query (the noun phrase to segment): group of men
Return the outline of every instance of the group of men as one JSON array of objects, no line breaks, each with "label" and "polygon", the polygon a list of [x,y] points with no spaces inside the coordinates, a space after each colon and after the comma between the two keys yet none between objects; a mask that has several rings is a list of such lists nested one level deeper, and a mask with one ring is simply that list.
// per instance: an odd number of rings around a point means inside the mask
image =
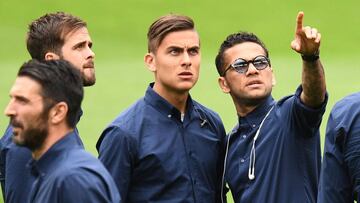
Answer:
[{"label": "group of men", "polygon": [[10,101],[4,112],[10,119],[10,123],[0,143],[0,176],[4,200],[9,203],[24,202],[197,202],[211,203],[226,202],[227,184],[231,191],[235,202],[351,202],[358,197],[359,155],[356,133],[360,131],[358,117],[360,109],[357,104],[358,94],[352,95],[335,106],[330,116],[327,131],[323,164],[321,164],[321,154],[319,128],[327,101],[324,71],[319,56],[321,36],[317,29],[303,26],[303,12],[299,12],[296,22],[295,37],[290,47],[302,57],[302,81],[294,94],[275,101],[271,95],[275,80],[268,50],[263,42],[254,33],[242,32],[230,34],[221,45],[215,63],[219,76],[218,83],[222,91],[231,95],[238,115],[238,123],[227,136],[219,115],[194,100],[188,93],[198,80],[201,58],[200,39],[192,19],[186,16],[172,14],[160,17],[148,28],[148,51],[145,55],[144,60],[148,68],[154,75],[154,82],[150,83],[143,97],[122,113],[102,132],[96,145],[99,155],[98,160],[85,151],[76,125],[82,115],[81,104],[83,97],[83,87],[95,85],[94,53],[91,39],[85,22],[77,17],[61,12],[45,14],[30,24],[27,39],[27,47],[32,59],[21,66],[14,84],[10,91]]}]

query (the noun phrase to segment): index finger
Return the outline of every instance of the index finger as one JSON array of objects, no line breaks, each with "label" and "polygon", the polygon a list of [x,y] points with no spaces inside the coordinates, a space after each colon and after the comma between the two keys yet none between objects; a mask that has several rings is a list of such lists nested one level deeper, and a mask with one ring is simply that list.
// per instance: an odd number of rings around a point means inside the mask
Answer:
[{"label": "index finger", "polygon": [[303,23],[304,12],[302,11],[300,11],[297,16],[297,20],[295,21],[297,21],[296,28],[296,33],[298,33],[302,31]]}]

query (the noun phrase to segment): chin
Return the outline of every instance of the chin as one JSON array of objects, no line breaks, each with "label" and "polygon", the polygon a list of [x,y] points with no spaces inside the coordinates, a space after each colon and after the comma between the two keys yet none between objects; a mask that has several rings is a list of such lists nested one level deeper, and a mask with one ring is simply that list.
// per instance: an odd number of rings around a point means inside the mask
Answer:
[{"label": "chin", "polygon": [[260,101],[265,99],[271,94],[261,93],[263,94],[258,94],[252,95],[248,98],[251,100],[256,101]]},{"label": "chin", "polygon": [[19,136],[20,135],[14,135],[12,139],[13,143],[14,143],[19,146],[24,146],[24,140],[20,139]]},{"label": "chin", "polygon": [[87,87],[88,86],[93,86],[94,85],[96,81],[95,77],[93,78],[89,78],[83,79],[83,86]]},{"label": "chin", "polygon": [[177,87],[178,90],[183,92],[187,92],[191,90],[194,86],[193,82],[192,84],[185,84]]}]

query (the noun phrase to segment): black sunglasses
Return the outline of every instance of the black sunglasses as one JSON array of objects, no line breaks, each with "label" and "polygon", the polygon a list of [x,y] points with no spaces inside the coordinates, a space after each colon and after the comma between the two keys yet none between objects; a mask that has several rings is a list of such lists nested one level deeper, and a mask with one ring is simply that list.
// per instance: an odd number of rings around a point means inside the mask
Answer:
[{"label": "black sunglasses", "polygon": [[225,76],[225,74],[230,68],[234,68],[237,72],[242,74],[247,72],[249,67],[249,64],[252,63],[254,67],[258,70],[262,70],[270,66],[270,61],[266,56],[260,55],[258,56],[257,56],[252,60],[246,61],[245,59],[239,58],[237,59],[231,64],[229,66],[223,73],[222,76]]}]

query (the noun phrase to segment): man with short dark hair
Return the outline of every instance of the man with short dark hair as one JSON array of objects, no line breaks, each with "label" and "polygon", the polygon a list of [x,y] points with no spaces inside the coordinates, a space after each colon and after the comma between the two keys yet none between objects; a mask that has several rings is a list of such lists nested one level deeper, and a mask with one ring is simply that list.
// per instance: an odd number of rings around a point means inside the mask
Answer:
[{"label": "man with short dark hair", "polygon": [[[44,15],[32,22],[29,26],[26,43],[29,52],[32,58],[40,60],[65,59],[74,65],[81,73],[84,86],[92,86],[95,82],[95,77],[94,60],[95,54],[91,49],[92,45],[92,41],[87,30],[86,23],[77,17],[61,12],[57,12]],[[23,200],[27,198],[29,188],[32,186],[33,180],[26,166],[27,162],[31,159],[31,153],[27,148],[16,146],[12,141],[13,130],[10,124],[1,140],[0,169],[0,178],[3,191],[3,195],[7,202],[16,203],[23,203]],[[75,129],[76,138],[79,146],[83,146],[82,142],[78,134],[77,129]],[[79,120],[81,115],[76,119]]]},{"label": "man with short dark hair", "polygon": [[125,202],[197,202],[216,203],[221,201],[221,179],[223,164],[223,152],[225,132],[222,122],[217,114],[193,100],[190,96],[189,91],[194,86],[198,79],[200,64],[200,41],[192,20],[188,16],[174,15],[169,15],[158,18],[150,27],[148,33],[148,51],[144,59],[150,71],[154,73],[155,82],[150,84],[143,98],[139,100],[128,109],[121,113],[103,132],[97,143],[97,148],[99,152],[99,158],[104,164],[112,175]]},{"label": "man with short dark hair", "polygon": [[26,63],[20,68],[15,82],[10,92],[10,101],[4,112],[9,117],[13,130],[13,140],[15,144],[28,148],[31,152],[33,158],[30,163],[31,173],[35,179],[30,191],[26,191],[30,194],[27,201],[23,198],[23,202],[75,203],[82,202],[111,202],[116,203],[120,202],[120,197],[112,178],[100,161],[85,151],[77,142],[77,136],[74,131],[81,109],[81,104],[83,97],[83,85],[79,70],[75,69],[70,63],[63,60],[53,60],[40,62],[33,60]]},{"label": "man with short dark hair", "polygon": [[229,35],[222,44],[216,59],[216,66],[220,76],[218,80],[219,85],[223,92],[231,95],[238,114],[238,124],[229,134],[227,140],[225,178],[231,190],[235,202],[295,203],[316,202],[318,181],[320,169],[320,143],[319,128],[327,101],[324,72],[319,57],[319,50],[321,35],[315,28],[303,27],[303,12],[298,12],[295,38],[291,44],[291,48],[302,55],[302,83],[293,96],[288,96],[276,102],[271,95],[272,87],[275,83],[273,72],[273,67],[270,62],[268,50],[258,37],[252,33],[242,32]]}]

